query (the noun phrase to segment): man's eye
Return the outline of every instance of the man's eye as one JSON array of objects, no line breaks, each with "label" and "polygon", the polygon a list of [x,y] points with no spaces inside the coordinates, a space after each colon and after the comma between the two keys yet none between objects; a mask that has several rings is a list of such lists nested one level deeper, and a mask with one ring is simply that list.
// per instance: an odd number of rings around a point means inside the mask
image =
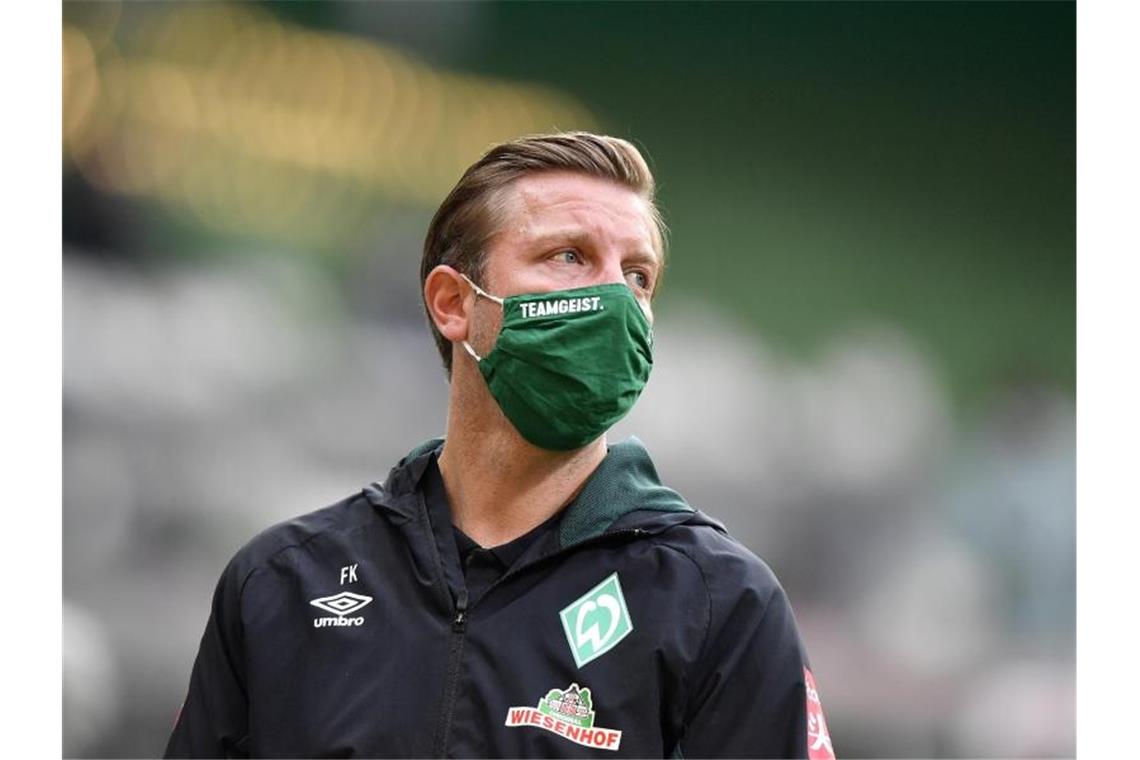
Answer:
[{"label": "man's eye", "polygon": [[627,281],[635,288],[643,290],[647,290],[649,286],[649,279],[645,272],[639,271],[631,271],[626,274]]},{"label": "man's eye", "polygon": [[555,258],[562,263],[573,264],[580,264],[582,261],[580,254],[576,251],[572,249],[566,249],[555,254]]}]

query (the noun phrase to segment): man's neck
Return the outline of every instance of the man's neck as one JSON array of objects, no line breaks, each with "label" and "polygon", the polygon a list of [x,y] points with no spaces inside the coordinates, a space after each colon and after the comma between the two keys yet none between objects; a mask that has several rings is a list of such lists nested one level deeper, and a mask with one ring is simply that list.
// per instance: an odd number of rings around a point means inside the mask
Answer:
[{"label": "man's neck", "polygon": [[493,547],[511,541],[543,523],[571,501],[606,455],[606,441],[604,436],[581,449],[567,452],[550,451],[536,447],[524,440],[501,412],[487,393],[481,398],[471,398],[461,405],[454,396],[450,407],[447,437],[438,461],[456,526],[483,547]]}]

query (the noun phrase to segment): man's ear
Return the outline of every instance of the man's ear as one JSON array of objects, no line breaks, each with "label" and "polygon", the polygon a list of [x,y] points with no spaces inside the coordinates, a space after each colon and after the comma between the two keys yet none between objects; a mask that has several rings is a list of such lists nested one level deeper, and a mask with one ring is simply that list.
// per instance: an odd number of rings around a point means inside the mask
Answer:
[{"label": "man's ear", "polygon": [[427,309],[436,327],[445,338],[454,342],[468,339],[468,319],[473,307],[474,292],[463,279],[458,271],[447,265],[438,265],[428,275],[424,284],[424,298]]}]

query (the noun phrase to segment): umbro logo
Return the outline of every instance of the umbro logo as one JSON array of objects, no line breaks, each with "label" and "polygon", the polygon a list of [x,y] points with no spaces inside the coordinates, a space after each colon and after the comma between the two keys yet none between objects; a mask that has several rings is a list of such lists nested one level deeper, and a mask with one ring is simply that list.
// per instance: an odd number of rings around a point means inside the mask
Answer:
[{"label": "umbro logo", "polygon": [[343,616],[361,609],[372,601],[372,597],[348,592],[342,592],[335,595],[312,600],[310,604],[338,616]]},{"label": "umbro logo", "polygon": [[334,595],[311,600],[310,604],[326,612],[331,613],[337,617],[321,617],[314,619],[314,628],[333,626],[337,627],[362,625],[364,621],[363,616],[353,617],[345,617],[360,610],[372,601],[372,597],[350,592],[342,592]]}]

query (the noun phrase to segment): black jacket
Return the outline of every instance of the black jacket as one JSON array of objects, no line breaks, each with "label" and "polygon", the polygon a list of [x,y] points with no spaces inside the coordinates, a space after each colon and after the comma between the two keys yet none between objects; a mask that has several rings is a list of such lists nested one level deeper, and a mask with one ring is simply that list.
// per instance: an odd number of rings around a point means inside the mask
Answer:
[{"label": "black jacket", "polygon": [[354,756],[479,757],[675,756],[808,757],[809,720],[820,736],[805,684],[807,661],[787,597],[767,565],[726,534],[722,524],[693,509],[675,492],[661,485],[645,449],[635,439],[614,445],[552,531],[538,538],[480,597],[468,598],[453,536],[432,523],[422,495],[422,473],[442,441],[428,441],[399,462],[383,485],[374,484],[342,502],[266,530],[240,550],[222,573],[182,710],[165,752],[167,757],[350,757]]}]

